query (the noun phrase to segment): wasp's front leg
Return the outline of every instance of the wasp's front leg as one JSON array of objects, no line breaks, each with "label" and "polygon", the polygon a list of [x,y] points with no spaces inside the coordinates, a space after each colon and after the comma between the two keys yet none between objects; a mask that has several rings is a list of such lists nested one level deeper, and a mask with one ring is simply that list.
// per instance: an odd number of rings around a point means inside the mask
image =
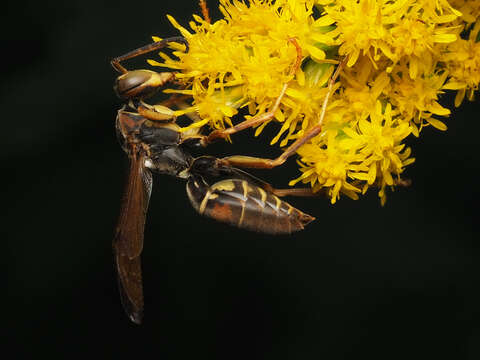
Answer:
[{"label": "wasp's front leg", "polygon": [[126,60],[131,59],[144,54],[159,50],[167,46],[169,43],[174,42],[184,44],[186,48],[186,51],[188,51],[188,43],[186,39],[182,37],[171,37],[152,43],[146,45],[131,51],[123,55],[117,57],[111,60],[111,64],[114,69],[123,74],[127,73],[129,71],[120,63]]},{"label": "wasp's front leg", "polygon": [[[222,130],[216,130],[211,132],[203,141],[203,147],[219,139],[225,139],[229,136],[242,130],[256,126],[273,119],[289,86],[289,82],[284,83],[280,92],[272,108],[266,113],[255,116],[250,119],[243,121],[232,127]],[[302,57],[302,50],[295,38],[289,38],[288,42],[294,46],[297,53],[295,62],[289,72],[289,76],[293,77],[301,65]]]},{"label": "wasp's front leg", "polygon": [[172,121],[176,119],[176,112],[168,107],[161,104],[153,105],[146,104],[142,101],[136,108],[137,112],[144,117],[150,120],[155,121]]},{"label": "wasp's front leg", "polygon": [[[184,115],[183,113],[172,109],[173,106],[181,110],[189,105],[184,101],[186,97],[173,96],[169,98],[159,103],[160,104],[151,105],[147,103],[142,100],[137,100],[131,99],[128,104],[130,108],[134,109],[141,115],[149,120],[156,121],[173,121],[178,117],[176,116]],[[200,121],[199,117],[194,113],[184,114],[193,120],[191,121]]]}]

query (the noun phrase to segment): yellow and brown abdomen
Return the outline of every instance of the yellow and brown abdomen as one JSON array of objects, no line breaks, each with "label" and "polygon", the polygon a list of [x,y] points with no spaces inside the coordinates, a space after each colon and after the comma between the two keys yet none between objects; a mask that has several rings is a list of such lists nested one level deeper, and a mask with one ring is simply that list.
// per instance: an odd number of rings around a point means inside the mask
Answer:
[{"label": "yellow and brown abdomen", "polygon": [[263,233],[278,234],[287,234],[301,230],[315,218],[302,212],[276,196],[245,180],[235,179],[222,180],[209,187],[201,177],[192,177],[187,184],[187,192],[192,205],[200,214],[231,225]]}]

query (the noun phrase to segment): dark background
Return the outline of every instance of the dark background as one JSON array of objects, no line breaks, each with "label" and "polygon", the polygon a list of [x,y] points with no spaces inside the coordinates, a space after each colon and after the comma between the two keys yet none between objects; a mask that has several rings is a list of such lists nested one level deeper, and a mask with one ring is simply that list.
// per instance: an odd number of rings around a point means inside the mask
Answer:
[{"label": "dark background", "polygon": [[[15,351],[15,358],[47,356],[57,358],[90,356],[177,359],[197,358],[224,359],[356,359],[367,356],[372,359],[478,359],[480,355],[480,324],[478,280],[478,174],[478,143],[480,102],[466,103],[452,113],[446,133],[426,128],[420,140],[410,139],[417,161],[405,174],[414,180],[412,187],[391,193],[386,206],[382,209],[374,191],[358,202],[343,198],[334,207],[325,199],[291,199],[292,204],[318,218],[304,231],[289,237],[252,234],[197,216],[186,197],[183,181],[156,175],[147,222],[143,260],[145,296],[145,322],[140,327],[129,323],[120,305],[111,252],[111,240],[119,207],[127,162],[115,139],[114,118],[120,103],[111,89],[115,76],[108,59],[149,42],[151,34],[166,37],[178,34],[164,16],[171,13],[184,25],[194,11],[198,13],[196,1],[137,1],[131,2],[104,1],[7,2],[2,12],[1,31],[2,45],[1,116],[2,210],[2,258],[6,268],[2,327],[6,334],[1,339]],[[280,152],[266,145],[270,137],[253,139],[250,133],[235,136],[233,145],[217,145],[218,154],[263,154],[274,158]],[[281,169],[255,173],[281,187],[298,174],[293,160]],[[213,18],[218,18],[215,1],[210,1]],[[128,66],[145,66],[143,59]],[[452,98],[444,101],[451,107]]]}]

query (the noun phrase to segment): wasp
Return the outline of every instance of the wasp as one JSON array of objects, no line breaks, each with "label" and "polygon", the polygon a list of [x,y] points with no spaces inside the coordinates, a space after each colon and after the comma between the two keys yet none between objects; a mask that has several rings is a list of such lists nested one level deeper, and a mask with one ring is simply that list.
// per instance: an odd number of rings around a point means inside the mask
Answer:
[{"label": "wasp", "polygon": [[[149,105],[144,100],[153,95],[168,82],[174,80],[174,73],[145,70],[127,70],[120,62],[164,47],[171,42],[183,43],[188,52],[188,42],[183,37],[172,37],[144,46],[112,60],[111,64],[120,74],[115,80],[114,90],[125,103],[118,112],[116,120],[116,130],[119,141],[130,161],[128,176],[113,243],[119,287],[123,306],[130,319],[135,323],[141,323],[143,314],[143,296],[140,258],[143,246],[145,221],[152,187],[152,172],[172,176],[186,181],[186,193],[194,209],[200,214],[240,228],[271,234],[287,234],[304,229],[315,218],[294,207],[280,198],[287,195],[302,196],[312,196],[311,189],[277,189],[240,168],[271,168],[280,165],[302,145],[321,131],[319,127],[309,131],[304,137],[295,141],[275,160],[238,155],[220,158],[209,156],[192,157],[192,150],[204,147],[216,140],[225,138],[234,133],[272,119],[288,86],[286,83],[273,108],[268,112],[244,121],[224,130],[216,130],[207,135],[201,134],[201,129],[194,132],[182,132],[176,122],[175,112],[165,105]],[[301,50],[294,39],[288,39],[296,48],[298,56],[292,72],[299,66],[301,59]]]}]

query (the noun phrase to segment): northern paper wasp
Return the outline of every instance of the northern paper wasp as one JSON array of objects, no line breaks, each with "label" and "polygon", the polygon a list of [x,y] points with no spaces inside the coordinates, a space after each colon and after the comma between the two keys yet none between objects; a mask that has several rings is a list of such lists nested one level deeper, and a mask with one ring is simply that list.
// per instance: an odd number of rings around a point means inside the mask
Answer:
[{"label": "northern paper wasp", "polygon": [[[165,39],[139,48],[112,60],[111,65],[121,74],[116,80],[114,88],[118,96],[126,102],[118,112],[116,123],[117,134],[122,147],[130,159],[130,168],[123,200],[113,242],[120,291],[123,305],[131,320],[136,323],[141,323],[143,308],[143,297],[140,256],[143,248],[144,227],[152,185],[152,172],[169,175],[186,180],[186,191],[192,206],[202,215],[242,228],[270,234],[286,234],[301,230],[314,219],[279,198],[285,196],[312,196],[311,189],[275,189],[269,184],[240,169],[245,168],[272,168],[282,164],[302,145],[321,132],[321,121],[288,147],[279,157],[273,160],[239,155],[220,158],[209,156],[192,157],[190,149],[203,147],[216,140],[224,138],[237,132],[272,119],[288,86],[284,84],[275,104],[268,112],[253,117],[227,129],[213,131],[207,135],[198,131],[182,132],[176,123],[175,112],[164,104],[175,103],[175,98],[161,105],[150,105],[142,101],[155,93],[164,85],[175,78],[175,74],[170,72],[159,73],[148,70],[138,70],[128,71],[121,62],[152,51],[158,50],[173,42],[184,44],[188,52],[188,43],[182,36]],[[297,57],[291,71],[292,75],[301,64],[301,49],[293,37],[287,41],[297,50]],[[340,65],[329,82],[330,91],[340,70]]]}]

